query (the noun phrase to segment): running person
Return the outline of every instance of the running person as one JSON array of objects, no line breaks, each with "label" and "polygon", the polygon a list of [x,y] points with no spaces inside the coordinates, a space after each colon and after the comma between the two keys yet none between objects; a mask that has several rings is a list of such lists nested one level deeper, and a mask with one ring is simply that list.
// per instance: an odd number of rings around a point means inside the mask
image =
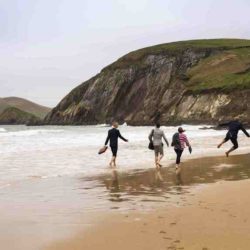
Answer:
[{"label": "running person", "polygon": [[234,120],[227,123],[219,124],[219,126],[228,126],[228,131],[225,138],[223,140],[220,144],[218,144],[217,148],[220,148],[223,144],[229,140],[231,140],[233,147],[227,151],[225,153],[227,157],[228,157],[230,153],[238,148],[238,142],[237,137],[238,139],[238,134],[239,130],[242,130],[247,137],[250,137],[249,133],[246,130],[243,126],[238,120]]},{"label": "running person", "polygon": [[158,122],[156,125],[156,128],[152,130],[148,137],[150,141],[151,142],[152,142],[154,146],[155,158],[155,162],[156,168],[161,167],[163,166],[160,163],[160,162],[164,155],[162,139],[163,138],[167,145],[168,147],[169,145],[168,141],[163,130],[160,129],[160,125]]},{"label": "running person", "polygon": [[128,142],[128,140],[123,137],[122,136],[117,128],[118,128],[118,124],[117,122],[113,122],[112,125],[112,130],[111,128],[108,132],[108,135],[105,142],[105,146],[107,145],[110,140],[110,146],[112,153],[112,157],[109,165],[110,165],[111,168],[112,166],[116,167],[116,160],[118,148],[118,137],[125,141],[126,142]]},{"label": "running person", "polygon": [[179,172],[180,172],[180,163],[182,154],[184,150],[185,146],[187,146],[189,147],[189,151],[191,154],[192,150],[191,146],[188,140],[186,135],[184,134],[185,130],[184,131],[182,127],[179,127],[178,130],[178,132],[173,135],[172,144],[171,144],[174,148],[176,155],[176,171]]}]

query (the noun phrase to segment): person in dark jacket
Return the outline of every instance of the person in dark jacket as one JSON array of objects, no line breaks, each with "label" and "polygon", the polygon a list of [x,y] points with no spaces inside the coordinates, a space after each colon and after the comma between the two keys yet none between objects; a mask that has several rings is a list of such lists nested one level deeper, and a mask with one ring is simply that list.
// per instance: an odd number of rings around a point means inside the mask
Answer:
[{"label": "person in dark jacket", "polygon": [[112,153],[112,157],[109,165],[110,165],[111,168],[112,166],[116,167],[116,160],[118,148],[118,138],[120,138],[126,142],[128,142],[128,140],[123,137],[120,133],[120,131],[116,128],[118,128],[118,124],[117,122],[113,122],[112,125],[112,130],[111,128],[108,132],[108,135],[105,142],[105,147],[110,141],[110,146]]},{"label": "person in dark jacket", "polygon": [[231,140],[233,147],[226,152],[225,153],[227,157],[228,157],[230,153],[238,148],[238,141],[237,139],[239,130],[242,130],[247,137],[250,137],[249,133],[246,130],[243,126],[238,120],[234,120],[227,123],[219,124],[219,126],[228,126],[228,131],[225,138],[223,140],[217,147],[220,148],[223,144],[229,140]]}]

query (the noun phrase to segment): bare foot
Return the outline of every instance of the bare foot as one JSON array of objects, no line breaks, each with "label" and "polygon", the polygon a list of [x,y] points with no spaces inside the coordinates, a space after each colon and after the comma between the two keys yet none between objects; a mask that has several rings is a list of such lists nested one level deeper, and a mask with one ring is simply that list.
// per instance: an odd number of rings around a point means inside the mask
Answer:
[{"label": "bare foot", "polygon": [[228,156],[229,158],[229,153],[227,152],[225,152],[227,158]]},{"label": "bare foot", "polygon": [[220,144],[216,147],[219,148],[221,147],[221,144]]}]

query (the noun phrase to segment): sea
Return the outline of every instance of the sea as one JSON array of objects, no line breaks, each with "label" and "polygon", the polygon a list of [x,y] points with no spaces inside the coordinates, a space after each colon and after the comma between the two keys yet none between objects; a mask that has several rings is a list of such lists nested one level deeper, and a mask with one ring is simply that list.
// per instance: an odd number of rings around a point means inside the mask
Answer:
[{"label": "sea", "polygon": [[[220,181],[236,181],[250,178],[249,158],[250,146],[249,139],[240,131],[239,136],[239,142],[240,148],[233,154],[244,154],[226,158],[225,150],[231,147],[230,141],[218,150],[217,145],[225,136],[227,130],[219,130],[209,129],[207,125],[194,126],[183,124],[184,129],[193,149],[192,155],[186,149],[182,157],[184,161],[182,167],[181,175],[175,175],[175,154],[173,148],[164,146],[165,157],[162,162],[163,167],[157,171],[154,165],[154,152],[148,149],[148,135],[154,127],[135,127],[123,125],[119,127],[121,133],[129,142],[120,141],[118,150],[117,169],[108,168],[111,155],[110,148],[103,155],[98,155],[98,151],[104,144],[109,126],[104,124],[93,126],[0,126],[0,211],[1,215],[0,234],[0,242],[7,244],[5,249],[45,249],[48,244],[60,240],[71,237],[73,232],[92,227],[101,222],[103,217],[120,213],[127,217],[129,212],[138,212],[147,213],[155,209],[161,208],[165,210],[172,206],[176,207],[188,205],[191,197],[213,183]],[[178,128],[162,126],[169,142]],[[204,158],[215,155],[222,156]]]},{"label": "sea", "polygon": [[[104,154],[98,156],[98,151],[104,144],[109,126],[104,124],[93,126],[6,126],[0,126],[0,188],[16,182],[36,178],[52,178],[66,176],[94,176],[106,173],[111,155],[111,151],[107,150]],[[120,139],[117,163],[119,171],[127,171],[137,169],[145,169],[154,167],[154,153],[148,149],[148,136],[153,127],[147,126],[128,126],[125,124],[119,127],[121,134],[130,141],[127,143]],[[227,130],[215,130],[204,124],[198,126],[183,124],[182,127],[186,130],[186,134],[192,146],[193,150],[192,155],[186,149],[183,155],[183,159],[195,158],[213,155],[224,155],[224,151],[231,146],[230,142],[224,145],[221,149],[217,149],[217,145],[225,136]],[[173,148],[165,145],[164,148],[165,156],[162,163],[166,166],[169,166],[174,163],[175,155]],[[249,152],[249,139],[241,132],[239,132],[239,140],[240,148],[237,152]],[[171,126],[161,126],[171,144],[173,134],[177,131],[177,127]]]}]

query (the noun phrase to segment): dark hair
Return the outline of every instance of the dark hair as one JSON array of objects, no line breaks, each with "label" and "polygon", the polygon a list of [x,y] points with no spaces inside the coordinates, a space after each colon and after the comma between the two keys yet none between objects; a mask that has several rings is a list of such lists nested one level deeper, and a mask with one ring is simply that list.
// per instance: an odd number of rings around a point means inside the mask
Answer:
[{"label": "dark hair", "polygon": [[178,130],[179,133],[182,133],[186,131],[181,127],[179,127]]},{"label": "dark hair", "polygon": [[160,128],[160,123],[156,123],[155,126],[158,128]]}]

